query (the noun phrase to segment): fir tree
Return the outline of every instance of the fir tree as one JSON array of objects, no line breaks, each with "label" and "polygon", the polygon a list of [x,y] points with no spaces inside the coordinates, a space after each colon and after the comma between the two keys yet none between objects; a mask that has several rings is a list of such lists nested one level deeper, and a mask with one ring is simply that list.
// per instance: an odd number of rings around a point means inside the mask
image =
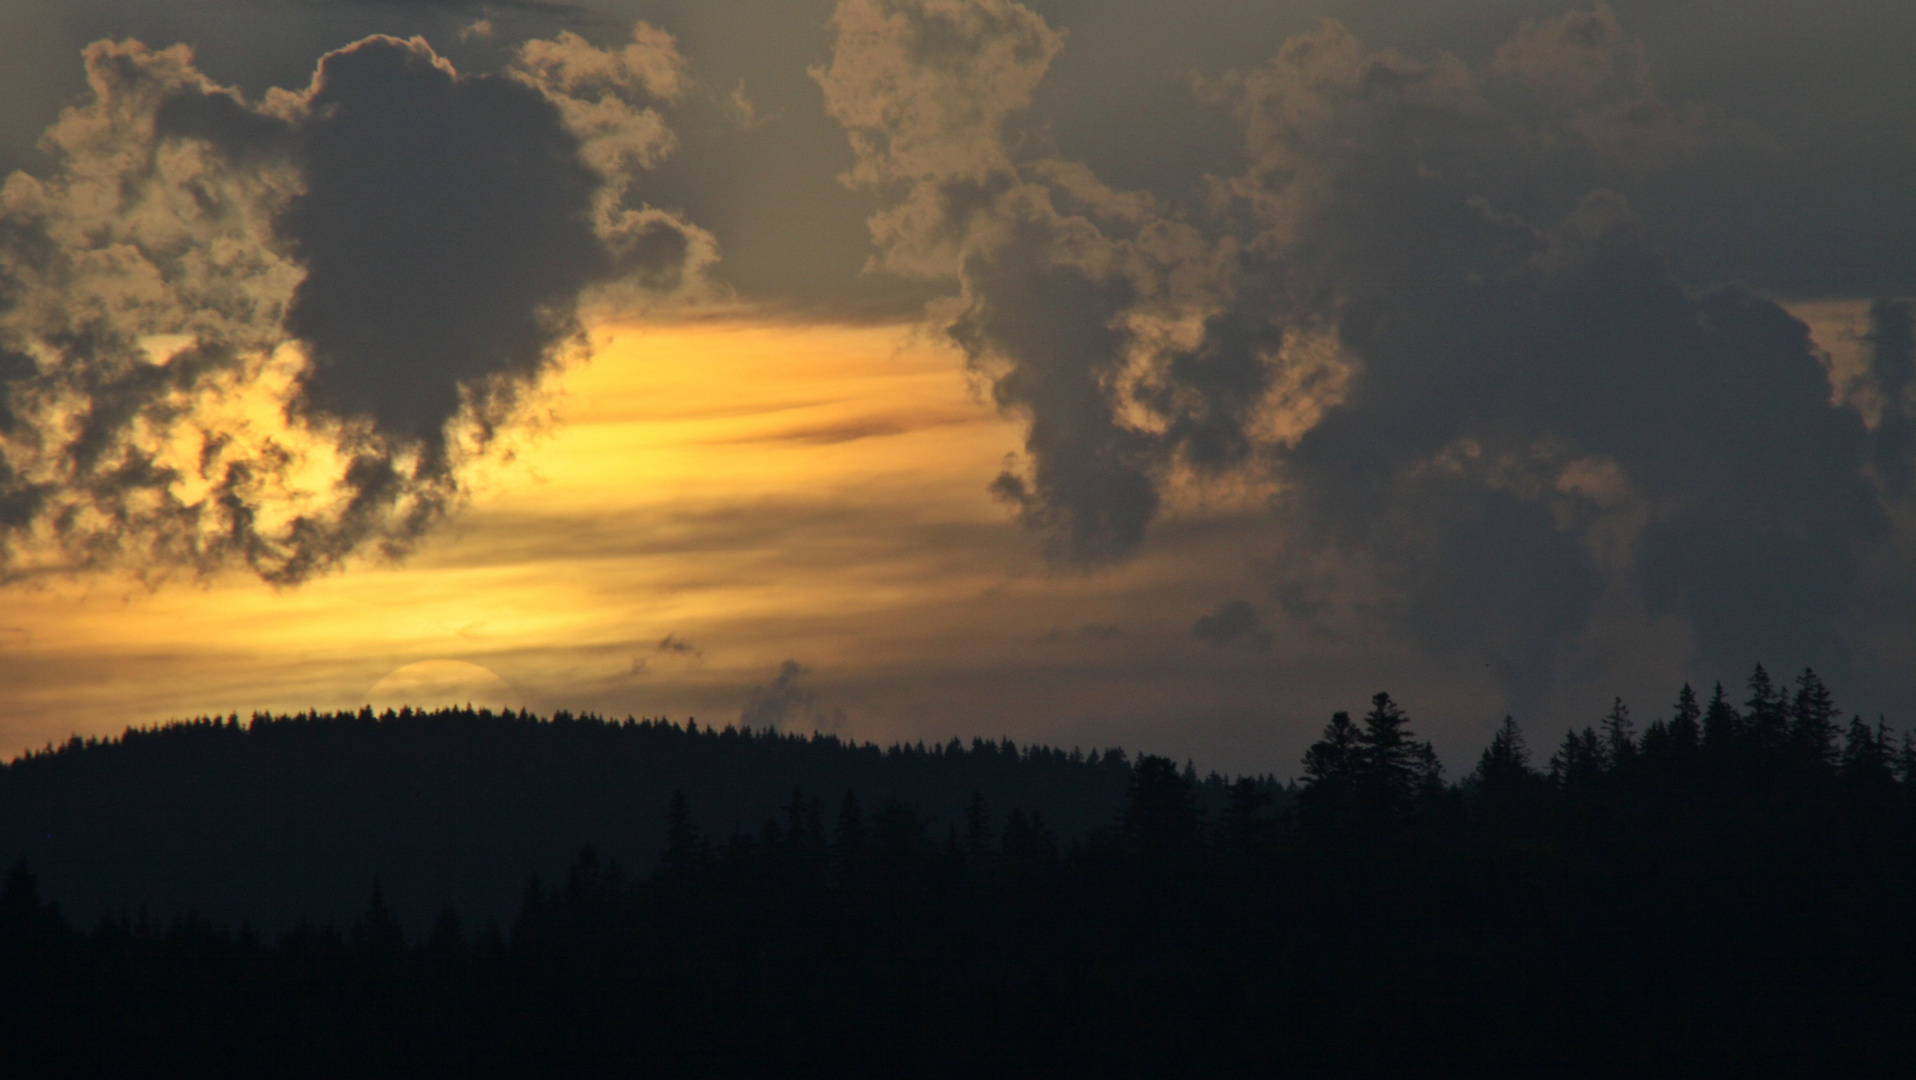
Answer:
[{"label": "fir tree", "polygon": [[1196,853],[1202,836],[1193,783],[1169,758],[1146,754],[1139,757],[1134,768],[1130,794],[1121,822],[1123,834],[1132,850],[1148,865],[1158,866],[1184,861]]},{"label": "fir tree", "polygon": [[1774,757],[1789,741],[1789,720],[1784,691],[1776,686],[1762,664],[1758,662],[1748,680],[1750,696],[1745,706],[1744,717],[1746,735],[1756,751],[1766,757]]},{"label": "fir tree", "polygon": [[1524,790],[1537,776],[1529,764],[1529,752],[1519,727],[1511,716],[1507,715],[1482,754],[1472,778],[1488,799]]},{"label": "fir tree", "polygon": [[1718,682],[1702,719],[1703,745],[1713,758],[1726,759],[1734,754],[1735,748],[1740,741],[1743,727],[1742,719],[1728,701],[1722,684]]},{"label": "fir tree", "polygon": [[709,851],[692,821],[689,804],[682,790],[675,790],[668,804],[667,817],[667,845],[660,857],[661,866],[670,875],[687,875],[709,859]]},{"label": "fir tree", "polygon": [[1687,681],[1681,689],[1674,713],[1668,725],[1672,748],[1680,754],[1686,751],[1693,751],[1701,744],[1702,734],[1699,719],[1702,714],[1695,693]]},{"label": "fir tree", "polygon": [[1386,692],[1374,695],[1372,710],[1366,715],[1358,749],[1359,784],[1367,798],[1402,812],[1431,782],[1435,758],[1427,743],[1413,740],[1408,718]]},{"label": "fir tree", "polygon": [[1614,699],[1612,709],[1603,719],[1604,751],[1610,768],[1621,773],[1635,763],[1637,748],[1634,738],[1634,730],[1628,708],[1619,696]]},{"label": "fir tree", "polygon": [[1586,727],[1580,732],[1573,730],[1567,732],[1564,743],[1550,761],[1550,779],[1556,786],[1569,790],[1586,790],[1597,785],[1604,775],[1608,764],[1603,741],[1594,728]]},{"label": "fir tree", "polygon": [[1320,739],[1309,747],[1303,759],[1304,789],[1300,796],[1300,811],[1306,823],[1320,825],[1344,821],[1353,814],[1359,798],[1359,779],[1362,767],[1362,733],[1346,711],[1337,711],[1324,729]]},{"label": "fir tree", "polygon": [[1308,749],[1303,760],[1303,773],[1308,784],[1328,790],[1349,788],[1354,782],[1360,766],[1360,746],[1362,734],[1345,711],[1337,711],[1318,740]]},{"label": "fir tree", "polygon": [[1853,715],[1848,727],[1840,759],[1839,769],[1843,779],[1853,784],[1869,786],[1893,782],[1895,778],[1892,749],[1881,736],[1888,733],[1874,730],[1862,720],[1861,715]]},{"label": "fir tree", "polygon": [[1792,703],[1790,723],[1790,741],[1799,761],[1806,766],[1818,770],[1827,770],[1836,756],[1837,712],[1830,693],[1812,668],[1806,668],[1797,681],[1797,689]]},{"label": "fir tree", "polygon": [[1276,800],[1265,784],[1252,776],[1241,777],[1230,786],[1220,838],[1227,849],[1243,854],[1252,854],[1263,850],[1273,836],[1277,822],[1263,813]]}]

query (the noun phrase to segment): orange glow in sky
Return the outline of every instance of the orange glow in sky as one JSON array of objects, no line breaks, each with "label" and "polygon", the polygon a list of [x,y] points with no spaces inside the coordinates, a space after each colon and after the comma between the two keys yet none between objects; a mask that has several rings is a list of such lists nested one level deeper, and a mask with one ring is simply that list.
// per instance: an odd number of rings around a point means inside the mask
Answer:
[{"label": "orange glow in sky", "polygon": [[[1015,431],[972,396],[955,355],[896,329],[688,322],[658,327],[601,329],[594,358],[562,375],[545,405],[552,423],[518,438],[510,459],[480,472],[470,506],[403,565],[365,562],[295,589],[276,590],[236,573],[201,583],[174,579],[153,590],[126,580],[53,581],[11,594],[0,634],[29,679],[10,694],[12,747],[202,711],[352,707],[390,670],[425,659],[474,661],[500,672],[536,706],[609,695],[645,711],[645,676],[655,665],[698,684],[723,682],[739,671],[773,667],[800,646],[789,627],[822,613],[872,612],[920,602],[927,594],[982,587],[977,581],[917,575],[915,553],[887,548],[899,530],[948,528],[1010,533],[1003,511],[990,502],[982,483],[1016,442]],[[835,565],[787,575],[785,567],[812,558]],[[699,651],[657,650],[668,634]]]}]

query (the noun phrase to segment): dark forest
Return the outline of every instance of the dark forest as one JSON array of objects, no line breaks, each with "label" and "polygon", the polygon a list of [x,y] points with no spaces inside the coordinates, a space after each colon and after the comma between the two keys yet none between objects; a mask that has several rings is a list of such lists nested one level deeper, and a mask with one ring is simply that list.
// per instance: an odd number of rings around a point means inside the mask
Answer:
[{"label": "dark forest", "polygon": [[985,743],[879,748],[828,738],[639,721],[456,712],[206,719],[30,753],[0,771],[7,876],[0,900],[0,1051],[17,1063],[85,1061],[187,1069],[249,1065],[316,1074],[437,1064],[523,1073],[583,1062],[726,1074],[778,1065],[859,1074],[972,1074],[991,1065],[1486,1069],[1550,1062],[1666,1067],[1691,1063],[1801,1069],[1908,1069],[1916,1049],[1916,744],[1879,721],[1843,717],[1814,672],[1782,685],[1758,667],[1741,693],[1681,691],[1667,714],[1639,728],[1622,702],[1537,762],[1508,719],[1467,775],[1452,781],[1387,693],[1360,716],[1337,713],[1304,758],[1299,779],[1201,777],[1167,758]]}]

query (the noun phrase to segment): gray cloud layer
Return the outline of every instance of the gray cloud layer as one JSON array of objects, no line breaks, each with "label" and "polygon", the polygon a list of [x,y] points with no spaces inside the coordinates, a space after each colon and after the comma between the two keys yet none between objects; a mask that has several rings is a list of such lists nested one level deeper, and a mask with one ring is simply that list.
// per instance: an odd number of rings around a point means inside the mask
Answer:
[{"label": "gray cloud layer", "polygon": [[[1245,164],[1189,206],[1107,187],[1083,164],[1038,155],[1014,123],[1064,42],[1040,17],[1009,0],[843,0],[832,64],[817,70],[829,110],[847,127],[858,162],[848,177],[883,200],[870,226],[886,269],[959,282],[941,325],[989,378],[998,404],[1028,422],[1026,463],[994,484],[1063,561],[1094,564],[1134,553],[1169,490],[1196,478],[1259,470],[1279,484],[1273,542],[1304,565],[1343,564],[1327,591],[1365,606],[1432,645],[1487,654],[1520,697],[1541,691],[1556,658],[1585,632],[1606,597],[1686,621],[1701,659],[1728,667],[1763,655],[1841,667],[1845,622],[1906,501],[1910,456],[1893,409],[1875,425],[1833,396],[1825,361],[1800,321],[1742,287],[1684,287],[1626,199],[1606,183],[1749,137],[1712,109],[1664,101],[1636,44],[1607,7],[1522,23],[1484,65],[1368,48],[1334,22],[1288,40],[1271,61],[1202,87],[1239,122]],[[1872,375],[1884,399],[1907,402],[1907,306],[1878,305]],[[1221,636],[1227,611],[1200,624]],[[1301,583],[1280,572],[1280,595]]]},{"label": "gray cloud layer", "polygon": [[[1916,290],[1916,89],[1906,63],[1916,8],[1882,1],[1842,5],[1623,0],[1565,12],[1562,0],[1105,3],[986,0],[605,0],[560,6],[315,3],[301,22],[258,4],[233,9],[285,33],[242,41],[187,9],[100,0],[73,27],[130,18],[192,26],[251,95],[214,83],[184,54],[101,44],[88,55],[94,91],[50,136],[51,166],[9,182],[0,215],[0,537],[57,539],[75,558],[210,566],[237,559],[291,581],[370,545],[399,549],[458,498],[458,473],[569,346],[581,296],[615,283],[640,303],[696,287],[709,271],[754,303],[861,317],[921,313],[965,351],[996,403],[1026,426],[1025,453],[991,484],[1061,566],[1098,567],[1135,557],[1169,507],[1196,492],[1248,481],[1271,489],[1259,605],[1331,627],[1348,615],[1436,650],[1483,657],[1524,702],[1574,653],[1600,666],[1622,637],[1651,626],[1713,668],[1813,662],[1836,678],[1866,643],[1908,639],[1916,467],[1916,365],[1908,294]],[[1874,298],[1862,373],[1843,382],[1776,295]],[[283,407],[325,449],[319,480],[283,445],[220,414],[216,399],[271,376],[292,363]],[[382,38],[328,55],[308,90],[266,94],[341,26],[423,31],[480,77],[460,76],[422,44]],[[187,339],[161,362],[142,350],[155,334]],[[458,29],[488,11],[496,32],[459,38]],[[0,161],[31,161],[16,133]]]}]

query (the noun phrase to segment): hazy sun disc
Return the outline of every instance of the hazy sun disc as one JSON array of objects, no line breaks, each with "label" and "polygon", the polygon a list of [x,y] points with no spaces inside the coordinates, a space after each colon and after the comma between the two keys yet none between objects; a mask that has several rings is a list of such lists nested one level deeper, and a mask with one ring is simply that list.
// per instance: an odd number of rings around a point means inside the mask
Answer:
[{"label": "hazy sun disc", "polygon": [[368,692],[369,703],[377,712],[409,706],[415,709],[470,705],[498,709],[518,707],[521,703],[519,693],[510,684],[483,666],[461,661],[435,659],[404,665],[379,680]]}]

